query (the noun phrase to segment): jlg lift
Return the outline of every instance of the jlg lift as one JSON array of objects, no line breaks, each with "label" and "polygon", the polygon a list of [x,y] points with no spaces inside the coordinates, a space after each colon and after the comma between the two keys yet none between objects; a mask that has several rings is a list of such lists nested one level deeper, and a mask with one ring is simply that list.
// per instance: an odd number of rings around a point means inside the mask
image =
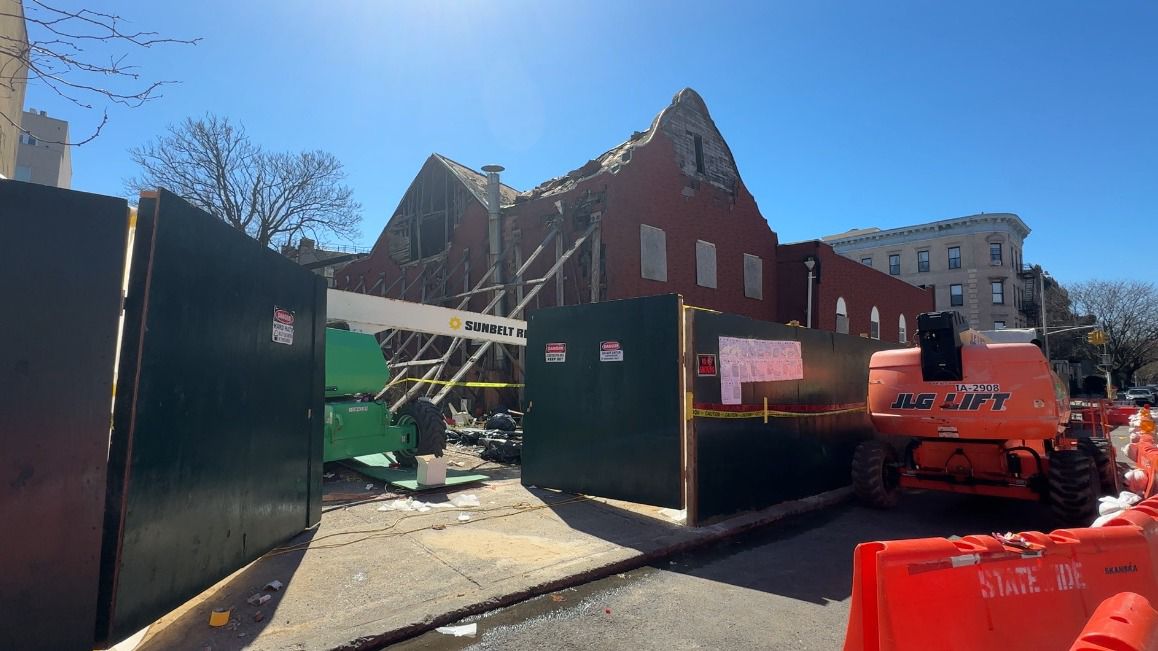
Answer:
[{"label": "jlg lift", "polygon": [[851,474],[859,499],[881,509],[895,505],[903,489],[927,489],[1048,502],[1059,519],[1068,524],[1089,524],[1096,515],[1097,499],[1103,493],[1117,493],[1118,480],[1112,447],[1103,432],[1071,429],[1068,391],[1049,366],[1040,349],[1032,343],[992,343],[968,328],[959,312],[925,313],[918,317],[919,347],[874,353],[870,362],[868,404],[873,425],[881,436],[861,444],[855,452]]}]

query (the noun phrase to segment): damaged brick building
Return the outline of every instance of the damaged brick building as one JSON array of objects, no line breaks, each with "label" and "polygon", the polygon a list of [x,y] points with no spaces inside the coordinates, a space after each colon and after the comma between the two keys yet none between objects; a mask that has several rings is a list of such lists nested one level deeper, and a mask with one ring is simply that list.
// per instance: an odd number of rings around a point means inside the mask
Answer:
[{"label": "damaged brick building", "polygon": [[[520,316],[539,307],[680,292],[690,304],[769,321],[802,320],[804,297],[783,300],[800,292],[784,287],[785,275],[803,291],[808,281],[781,264],[778,240],[743,181],[730,148],[713,121],[701,96],[685,88],[656,116],[649,128],[569,173],[523,192],[497,182],[501,168],[487,166],[482,174],[437,153],[428,157],[367,257],[339,270],[334,283],[340,289],[507,315],[524,303]],[[880,322],[895,325],[873,331],[878,336],[897,337],[898,315],[905,314],[915,324],[915,314],[933,307],[929,293],[866,267],[854,274],[836,273],[839,262],[819,253],[835,273],[819,278],[813,300],[817,315],[836,310],[820,303],[830,294],[858,304],[880,297]],[[492,369],[518,363],[512,355],[494,357]],[[866,311],[864,329],[854,318],[852,334],[869,333]],[[836,330],[833,320],[819,317],[813,325]],[[390,342],[384,348],[396,360],[403,351]]]}]

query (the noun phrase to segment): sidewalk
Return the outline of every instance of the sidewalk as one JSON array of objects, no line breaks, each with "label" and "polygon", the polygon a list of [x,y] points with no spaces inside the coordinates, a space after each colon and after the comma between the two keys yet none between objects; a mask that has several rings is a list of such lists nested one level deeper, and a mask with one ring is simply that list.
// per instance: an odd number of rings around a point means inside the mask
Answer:
[{"label": "sidewalk", "polygon": [[[833,504],[848,497],[847,489],[745,515],[708,527],[689,529],[664,516],[659,508],[523,487],[515,477],[449,491],[418,494],[415,499],[438,504],[456,496],[476,495],[481,505],[470,508],[433,508],[427,512],[378,511],[392,499],[328,511],[316,531],[305,533],[213,587],[153,625],[137,649],[147,651],[182,649],[224,651],[233,649],[302,651],[375,648],[478,613],[534,596],[623,571],[793,514]],[[286,586],[262,606],[250,606],[245,600],[275,579]],[[206,624],[213,608],[232,608],[232,623],[219,629]]]}]

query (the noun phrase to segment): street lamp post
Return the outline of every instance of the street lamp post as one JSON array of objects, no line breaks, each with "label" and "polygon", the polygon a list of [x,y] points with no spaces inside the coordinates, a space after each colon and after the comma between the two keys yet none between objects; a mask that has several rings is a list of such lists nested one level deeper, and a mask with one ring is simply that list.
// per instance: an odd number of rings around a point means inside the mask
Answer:
[{"label": "street lamp post", "polygon": [[804,264],[808,271],[807,299],[806,314],[806,327],[811,328],[812,324],[812,296],[814,276],[814,269],[816,262],[814,257],[810,256],[804,259]]},{"label": "street lamp post", "polygon": [[1042,336],[1044,351],[1047,360],[1047,364],[1052,368],[1048,336],[1047,321],[1047,314],[1045,290],[1045,279],[1048,274],[1042,269],[1039,275],[1041,299],[1041,310]]}]

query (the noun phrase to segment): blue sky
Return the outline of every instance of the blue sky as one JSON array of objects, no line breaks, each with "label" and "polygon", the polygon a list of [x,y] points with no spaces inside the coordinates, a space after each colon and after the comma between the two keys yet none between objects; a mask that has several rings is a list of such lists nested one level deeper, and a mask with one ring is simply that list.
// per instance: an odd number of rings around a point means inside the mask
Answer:
[{"label": "blue sky", "polygon": [[[1158,3],[1147,0],[1104,2],[832,2],[821,0],[704,3],[604,2],[391,2],[316,0],[168,2],[65,0],[59,4],[114,11],[141,27],[204,40],[195,47],[170,47],[131,53],[143,75],[182,81],[142,109],[115,109],[101,138],[73,152],[74,189],[122,195],[123,179],[137,173],[125,151],[159,134],[167,124],[211,111],[243,122],[256,142],[272,150],[326,149],[342,159],[365,214],[360,244],[371,245],[425,158],[435,151],[476,168],[491,162],[506,165],[505,181],[521,190],[577,167],[646,126],[679,89],[689,85],[703,95],[765,217],[783,241],[809,239],[859,226],[891,227],[982,212],[1016,211],[1032,228],[1024,259],[1042,263],[1063,282],[1112,277],[1154,277],[1158,174]],[[27,104],[71,121],[74,135],[86,135],[98,118],[31,88]]]}]

